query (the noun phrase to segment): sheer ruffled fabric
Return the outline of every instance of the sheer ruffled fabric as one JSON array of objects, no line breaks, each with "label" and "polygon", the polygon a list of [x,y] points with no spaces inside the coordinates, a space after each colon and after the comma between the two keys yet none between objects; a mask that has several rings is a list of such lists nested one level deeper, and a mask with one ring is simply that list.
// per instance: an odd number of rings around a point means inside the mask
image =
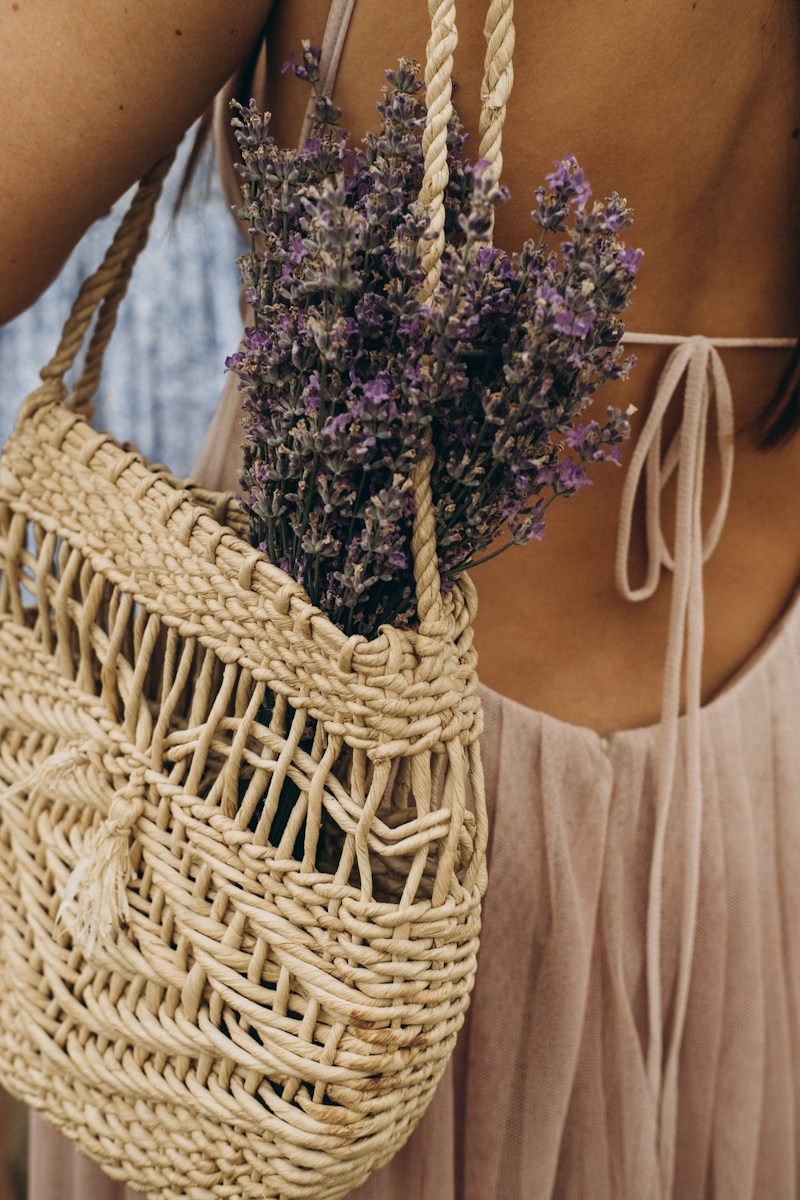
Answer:
[{"label": "sheer ruffled fabric", "polygon": [[[395,1160],[352,1196],[359,1200],[661,1200],[656,1104],[648,1080],[646,922],[657,803],[658,727],[598,737],[592,731],[560,723],[483,688],[486,728],[482,744],[491,809],[490,877],[475,993],[451,1066],[421,1125]],[[796,601],[769,644],[738,682],[703,710],[700,721],[703,816],[696,929],[679,1062],[675,1170],[671,1196],[687,1200],[796,1200],[800,1178],[800,871],[800,745],[796,736],[800,691],[800,604]],[[691,836],[686,773],[679,766],[670,810],[664,856],[660,978],[669,1015],[677,982],[685,859]],[[681,718],[677,741],[683,750],[687,721]]]}]

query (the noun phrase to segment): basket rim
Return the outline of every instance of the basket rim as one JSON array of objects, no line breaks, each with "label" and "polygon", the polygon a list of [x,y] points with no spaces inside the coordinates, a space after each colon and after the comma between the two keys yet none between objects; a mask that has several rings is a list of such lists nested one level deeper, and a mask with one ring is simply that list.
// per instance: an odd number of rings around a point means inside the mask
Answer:
[{"label": "basket rim", "polygon": [[[219,548],[233,560],[227,575],[233,580],[232,566],[238,565],[235,584],[264,598],[279,615],[288,617],[296,631],[305,628],[308,637],[334,658],[344,675],[369,673],[375,661],[405,652],[417,660],[417,615],[408,627],[384,622],[370,639],[359,633],[348,635],[311,601],[303,585],[271,561],[265,552],[250,544],[229,519],[240,512],[235,491],[208,489],[191,476],[179,477],[166,464],[152,462],[131,439],[121,443],[110,431],[95,429],[85,414],[52,404],[21,416],[4,447],[0,464],[0,500],[38,520],[42,515],[25,496],[25,486],[36,473],[37,450],[46,442],[76,465],[97,473],[97,457],[106,459],[103,481],[114,486],[120,484],[130,497],[138,497],[171,534],[182,533],[188,543],[195,528],[205,536],[205,556],[216,563]],[[475,585],[465,569],[441,598],[450,629],[439,640],[443,649],[454,646],[477,609]],[[58,536],[76,546],[74,535],[56,530]],[[148,597],[143,593],[134,598],[148,607]],[[129,486],[133,475],[137,486]]]},{"label": "basket rim", "polygon": [[[470,587],[455,586],[446,597],[450,636],[439,644],[440,667],[430,680],[418,679],[417,631],[384,625],[374,639],[344,634],[263,551],[248,544],[228,521],[234,493],[213,491],[175,476],[161,464],[152,464],[130,441],[123,446],[108,432],[95,430],[84,415],[48,404],[19,420],[0,459],[0,499],[26,520],[36,522],[84,557],[109,583],[182,636],[193,637],[224,662],[238,661],[257,681],[338,733],[353,747],[366,749],[370,758],[392,758],[442,746],[453,738],[474,741],[482,730],[476,653],[472,645]],[[70,480],[80,504],[63,485]]]}]

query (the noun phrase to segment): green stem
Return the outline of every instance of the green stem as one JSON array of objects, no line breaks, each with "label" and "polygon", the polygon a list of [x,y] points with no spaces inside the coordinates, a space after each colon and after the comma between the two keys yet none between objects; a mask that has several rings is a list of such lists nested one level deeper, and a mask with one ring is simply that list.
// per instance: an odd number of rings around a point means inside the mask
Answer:
[{"label": "green stem", "polygon": [[491,553],[478,560],[469,560],[462,563],[455,567],[451,568],[447,572],[449,576],[455,575],[465,570],[470,570],[487,562],[496,557],[501,553],[515,544],[512,540]]}]

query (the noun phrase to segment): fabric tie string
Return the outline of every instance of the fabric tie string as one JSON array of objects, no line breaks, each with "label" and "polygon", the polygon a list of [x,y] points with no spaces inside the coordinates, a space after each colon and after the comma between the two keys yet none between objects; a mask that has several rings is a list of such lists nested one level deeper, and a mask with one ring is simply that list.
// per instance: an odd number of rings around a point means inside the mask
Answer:
[{"label": "fabric tie string", "polygon": [[[659,732],[655,827],[648,893],[646,948],[648,1016],[647,1077],[655,1108],[662,1200],[672,1198],[676,1151],[679,1055],[686,1015],[697,919],[702,835],[701,751],[700,738],[701,673],[704,627],[703,566],[719,542],[729,503],[734,459],[734,417],[731,389],[718,348],[753,346],[781,348],[795,344],[789,339],[718,339],[625,333],[624,344],[674,345],[660,378],[653,405],[634,449],[623,490],[615,567],[617,590],[630,601],[644,601],[655,594],[663,568],[674,572]],[[685,670],[685,759],[688,805],[679,950],[671,1033],[666,1048],[660,960],[666,836],[678,758],[681,681]],[[636,589],[630,585],[629,556],[635,501],[643,474],[645,478],[647,571],[644,583]],[[707,530],[702,525],[703,478],[711,410],[716,416],[716,439],[721,471],[720,498]],[[662,494],[676,472],[675,527],[673,550],[669,549],[661,522]],[[683,410],[678,430],[662,458],[663,424],[668,411],[683,382]]]}]

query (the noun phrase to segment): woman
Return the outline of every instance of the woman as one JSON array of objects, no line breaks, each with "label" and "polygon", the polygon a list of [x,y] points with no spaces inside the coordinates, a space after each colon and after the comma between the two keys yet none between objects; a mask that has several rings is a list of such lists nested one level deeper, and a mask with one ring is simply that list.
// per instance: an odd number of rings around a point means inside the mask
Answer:
[{"label": "woman", "polygon": [[[706,338],[793,339],[800,323],[797,229],[799,28],[794,5],[734,0],[724,5],[580,1],[517,12],[516,78],[504,138],[504,177],[513,197],[498,218],[495,241],[511,251],[530,234],[530,194],[555,157],[574,152],[599,194],[619,189],[636,209],[635,240],[647,253],[627,325],[696,340],[673,347],[643,343],[631,382],[604,390],[600,403],[635,404],[638,426],[620,472],[601,471],[589,496],[554,507],[545,543],[509,551],[474,572],[481,602],[476,631],[486,719],[483,750],[494,820],[482,958],[472,1005],[453,1063],[420,1127],[396,1160],[354,1194],[360,1200],[541,1200],[590,1196],[599,1200],[793,1200],[800,1188],[800,810],[800,760],[792,731],[800,708],[800,505],[800,438],[790,436],[765,451],[759,420],[793,358],[790,345],[712,348]],[[304,89],[277,68],[304,36],[321,42],[328,6],[312,0],[227,6],[223,20],[214,4],[141,3],[127,13],[98,2],[50,4],[47,23],[22,0],[1,18],[19,50],[6,80],[13,125],[0,216],[5,262],[1,311],[8,316],[32,300],[85,226],[179,135],[238,62],[250,57],[268,16],[264,99],[279,144],[297,143]],[[358,0],[346,38],[334,95],[354,136],[371,127],[384,68],[401,54],[425,59],[426,7]],[[683,443],[678,477],[665,479],[658,506],[668,545],[677,539],[676,584],[653,563],[629,461],[660,426],[667,445],[684,416],[698,422]],[[477,143],[484,0],[460,0],[457,105]],[[63,1157],[52,1134],[34,1138],[32,1200],[64,1198]],[[723,366],[730,384],[736,437],[704,455],[703,396],[724,428],[727,411]],[[733,461],[733,482],[717,544],[704,566],[691,492],[708,530]],[[205,454],[199,465],[208,483],[231,482],[229,456]],[[72,1189],[75,1197],[122,1195],[90,1172]],[[630,603],[632,580],[653,576],[640,603]],[[671,354],[675,374],[659,385],[660,372]],[[673,389],[674,399],[662,422],[657,413]],[[695,364],[686,389],[681,367]]]}]

